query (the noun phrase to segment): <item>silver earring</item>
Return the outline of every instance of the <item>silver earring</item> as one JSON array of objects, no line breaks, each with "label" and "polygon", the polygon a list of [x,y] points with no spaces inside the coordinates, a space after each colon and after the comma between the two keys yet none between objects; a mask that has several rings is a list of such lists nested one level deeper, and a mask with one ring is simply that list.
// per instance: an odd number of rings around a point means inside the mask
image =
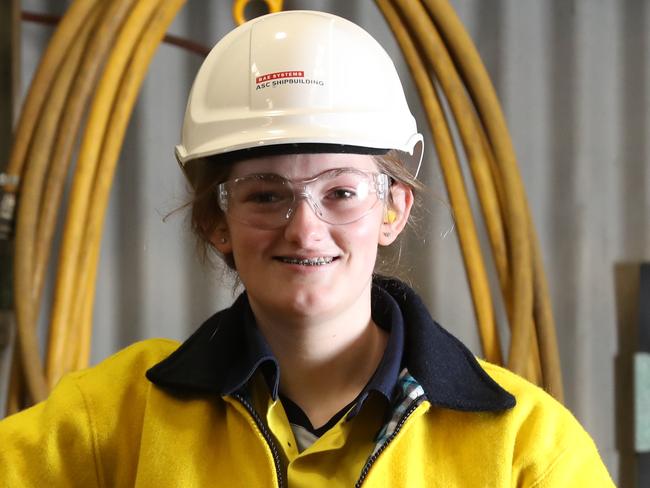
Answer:
[{"label": "silver earring", "polygon": [[389,232],[385,232],[382,234],[386,237],[390,237],[391,235],[391,233]]},{"label": "silver earring", "polygon": [[220,238],[220,243],[223,244],[225,244],[227,242],[227,238],[223,237]]}]

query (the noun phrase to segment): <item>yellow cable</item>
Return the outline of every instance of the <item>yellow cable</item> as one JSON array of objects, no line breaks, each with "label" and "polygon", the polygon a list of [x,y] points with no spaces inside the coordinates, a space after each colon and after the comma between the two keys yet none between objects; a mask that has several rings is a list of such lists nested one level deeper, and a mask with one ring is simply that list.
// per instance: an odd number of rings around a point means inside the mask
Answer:
[{"label": "yellow cable", "polygon": [[[90,197],[83,181],[94,177],[94,168],[77,163],[70,195],[68,213],[66,219],[59,258],[53,308],[51,312],[50,331],[46,362],[46,373],[48,382],[51,387],[59,376],[60,367],[57,363],[63,360],[65,352],[65,330],[70,324],[70,304],[76,292],[74,288],[74,265],[77,261],[83,235],[83,216]],[[135,0],[113,0],[106,9],[86,50],[80,73],[75,82],[75,86],[67,104],[54,152],[52,165],[60,159],[69,160],[74,145],[82,114],[101,67],[108,53],[115,36]]]},{"label": "yellow cable", "polygon": [[76,324],[80,334],[78,338],[75,342],[75,349],[70,353],[68,368],[71,370],[79,370],[88,367],[91,355],[92,338],[93,301],[95,290],[94,285],[89,287],[88,291],[84,294],[85,298],[82,305],[81,317]]},{"label": "yellow cable", "polygon": [[[68,50],[60,68],[55,74],[48,96],[42,106],[41,115],[36,122],[29,153],[23,163],[23,178],[17,216],[14,264],[14,290],[18,337],[22,352],[21,356],[25,375],[28,381],[30,396],[36,401],[42,399],[46,395],[47,387],[44,380],[42,363],[36,330],[36,322],[38,318],[38,298],[41,285],[34,283],[34,261],[36,237],[38,230],[38,216],[41,205],[41,198],[48,162],[59,121],[82,51],[82,44],[75,42]],[[75,37],[85,39],[89,32],[89,25],[92,18],[92,13]]]},{"label": "yellow cable", "polygon": [[[10,158],[6,171],[8,174],[17,176],[21,174],[33,131],[43,103],[47,97],[51,83],[71,43],[76,39],[77,33],[87,20],[88,16],[98,0],[76,0],[70,7],[60,22],[39,64],[30,86],[26,99],[23,105],[15,132]],[[10,185],[5,185],[5,191],[15,191],[15,188]]]},{"label": "yellow cable", "polygon": [[26,383],[23,373],[22,362],[20,356],[20,348],[15,348],[12,359],[6,408],[6,415],[8,416],[18,412],[23,408]]},{"label": "yellow cable", "polygon": [[[35,295],[35,310],[38,314],[43,286],[52,247],[53,240],[62,199],[64,185],[66,180],[69,161],[60,158],[49,165],[41,198],[40,209],[36,233],[35,252],[33,259],[32,287]],[[85,49],[88,42],[88,35],[98,20],[103,11],[106,4],[95,4],[94,9],[84,25],[83,32],[78,35],[75,42],[70,51],[80,51],[76,61],[69,69],[78,70],[82,58],[81,55]],[[44,118],[50,109],[43,112]],[[61,117],[60,112],[56,117]]]},{"label": "yellow cable", "polygon": [[[532,222],[529,223],[530,240],[532,244],[534,273],[534,313],[537,337],[540,350],[540,359],[545,389],[559,401],[564,402],[562,374],[556,330],[546,278],[543,267],[539,242]],[[530,209],[526,210],[530,216]]]},{"label": "yellow cable", "polygon": [[[70,320],[66,331],[57,337],[61,345],[52,346],[61,353],[54,360],[57,370],[52,369],[51,381],[56,382],[61,375],[83,363],[83,357],[89,357],[89,336],[82,333],[84,317],[88,312],[87,298],[82,283],[82,276],[87,271],[87,255],[93,252],[87,222],[91,220],[92,206],[97,195],[94,189],[103,144],[109,144],[105,139],[110,116],[115,105],[120,103],[116,100],[120,83],[128,66],[132,61],[133,53],[141,36],[148,27],[151,16],[162,0],[140,0],[129,14],[112,49],[93,99],[86,127],[82,139],[77,165],[86,168],[93,168],[88,170],[89,177],[79,182],[78,190],[90,196],[88,202],[82,207],[74,209],[79,227],[83,230],[81,239],[85,246],[79,246],[77,260],[71,264],[75,294],[71,296],[68,305]],[[76,347],[73,342],[82,340]]]},{"label": "yellow cable", "polygon": [[[530,336],[529,354],[527,359],[526,368],[526,373],[525,378],[529,381],[541,387],[544,387],[544,380],[542,372],[540,350],[536,334],[532,333]],[[534,332],[535,329],[535,322],[533,319],[532,326]]]},{"label": "yellow cable", "polygon": [[[496,199],[480,144],[477,144],[475,118],[467,102],[462,86],[459,82],[450,59],[434,27],[425,11],[417,2],[396,1],[418,40],[422,52],[437,74],[440,85],[448,100],[457,124],[473,174],[478,181],[476,186],[482,202],[491,201],[483,207],[493,211],[496,206]],[[473,275],[472,270],[476,266],[475,262],[465,262],[471,279],[485,281],[485,284],[474,284],[482,289],[473,296],[476,301],[478,293],[485,296],[478,297],[492,308],[492,302],[487,277]],[[494,320],[493,308],[489,313],[490,320],[486,319],[488,311],[484,311],[484,317],[477,316],[480,335],[488,337],[492,342],[492,337],[498,334]],[[483,268],[480,246],[476,251],[475,260],[481,259],[481,264]]]},{"label": "yellow cable", "polygon": [[[501,171],[507,196],[507,212],[510,250],[512,258],[513,332],[510,351],[510,367],[516,371],[521,371],[526,360],[528,344],[532,326],[531,313],[533,306],[533,265],[536,269],[535,274],[542,274],[541,281],[545,281],[542,268],[536,266],[534,254],[537,246],[523,186],[516,162],[516,158],[506,123],[493,86],[474,46],[450,4],[445,0],[425,0],[429,12],[440,27],[453,51],[483,121]],[[559,356],[550,336],[554,336],[554,328],[550,306],[538,326],[545,330],[551,330],[548,341],[540,342],[543,364],[559,364]],[[559,367],[556,371],[547,371],[553,377],[545,379],[548,389],[561,399],[562,391]],[[550,301],[539,298],[546,303]]]},{"label": "yellow cable", "polygon": [[[32,301],[32,319],[36,320],[38,313],[38,300],[43,280],[43,264],[38,274],[35,256],[39,255],[35,248],[49,248],[50,242],[45,243],[42,234],[43,220],[36,216],[52,204],[42,200],[43,187],[50,183],[51,173],[47,168],[60,118],[73,79],[83,52],[84,43],[91,30],[97,15],[91,15],[78,34],[77,41],[71,47],[54,79],[50,93],[43,107],[42,114],[37,123],[29,153],[24,166],[23,184],[17,217],[15,265],[17,285],[15,290],[20,290],[16,295],[21,300]],[[53,217],[47,224],[54,229],[55,220]]]},{"label": "yellow cable", "polygon": [[[134,52],[132,60],[121,82],[116,104],[113,109],[106,134],[93,190],[92,207],[89,212],[90,219],[86,225],[86,241],[91,252],[87,253],[81,267],[80,292],[90,304],[86,303],[81,306],[79,317],[89,316],[87,311],[85,315],[82,311],[92,309],[92,302],[94,298],[103,224],[115,170],[126,130],[139,92],[152,58],[179,9],[184,5],[185,0],[164,0],[148,23],[148,27]],[[91,321],[87,320],[81,325],[89,330],[92,326]],[[90,333],[81,333],[85,337],[90,337]]]},{"label": "yellow cable", "polygon": [[481,344],[485,356],[488,360],[497,364],[502,364],[500,345],[494,318],[494,313],[485,266],[482,260],[477,233],[450,131],[432,82],[416,47],[401,19],[388,0],[377,0],[377,4],[391,27],[406,58],[425,108],[432,134],[447,186],[449,196],[454,212],[467,275],[480,331]]},{"label": "yellow cable", "polygon": [[60,110],[63,105],[70,83],[73,77],[76,58],[82,52],[74,45],[61,70],[61,75],[56,77],[50,96],[44,105],[44,111],[38,122],[35,132],[34,143],[26,161],[21,196],[18,207],[16,231],[14,263],[14,279],[15,309],[19,335],[25,359],[26,374],[30,377],[30,382],[38,382],[39,397],[45,394],[45,386],[42,376],[42,365],[36,332],[36,321],[38,317],[35,304],[35,293],[32,270],[38,215],[47,162],[57,123]]},{"label": "yellow cable", "polygon": [[509,252],[507,240],[507,229],[505,223],[508,220],[505,212],[505,193],[496,161],[485,132],[480,124],[478,124],[479,130],[478,137],[488,165],[488,176],[492,182],[495,193],[493,202],[495,207],[488,212],[484,212],[484,217],[486,220],[493,215],[498,216],[485,225],[489,233],[490,243],[495,264],[504,301],[509,314],[509,321],[511,317],[511,290],[509,262]]}]

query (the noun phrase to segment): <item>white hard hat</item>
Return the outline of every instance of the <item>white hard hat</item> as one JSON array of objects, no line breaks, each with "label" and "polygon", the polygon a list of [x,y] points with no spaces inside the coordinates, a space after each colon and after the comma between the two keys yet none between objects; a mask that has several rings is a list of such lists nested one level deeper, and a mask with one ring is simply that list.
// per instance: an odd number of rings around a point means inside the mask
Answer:
[{"label": "white hard hat", "polygon": [[376,40],[356,24],[335,15],[314,11],[286,11],[256,18],[240,26],[222,38],[207,56],[196,77],[189,97],[182,130],[181,142],[176,148],[176,156],[182,167],[197,158],[281,145],[331,145],[352,149],[332,152],[359,152],[378,153],[392,149],[398,150],[407,168],[416,175],[422,158],[423,139],[409,110],[397,72],[389,56]]}]

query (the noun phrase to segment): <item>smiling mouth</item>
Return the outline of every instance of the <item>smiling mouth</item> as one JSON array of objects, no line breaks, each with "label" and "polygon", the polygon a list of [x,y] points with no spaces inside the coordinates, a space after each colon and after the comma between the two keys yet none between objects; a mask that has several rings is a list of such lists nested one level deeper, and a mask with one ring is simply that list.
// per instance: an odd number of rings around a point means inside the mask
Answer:
[{"label": "smiling mouth", "polygon": [[306,266],[321,266],[326,265],[332,263],[335,259],[335,257],[326,257],[304,258],[297,258],[281,257],[275,258],[283,263],[292,264]]}]

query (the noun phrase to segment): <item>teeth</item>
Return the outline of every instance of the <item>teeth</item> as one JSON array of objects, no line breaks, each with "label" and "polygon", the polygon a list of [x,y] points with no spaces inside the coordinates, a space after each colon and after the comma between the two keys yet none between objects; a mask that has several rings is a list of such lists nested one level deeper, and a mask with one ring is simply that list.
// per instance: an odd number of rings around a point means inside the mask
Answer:
[{"label": "teeth", "polygon": [[286,263],[290,264],[294,264],[310,266],[319,266],[331,263],[334,258],[332,257],[322,257],[312,258],[298,259],[281,257],[280,260]]}]

